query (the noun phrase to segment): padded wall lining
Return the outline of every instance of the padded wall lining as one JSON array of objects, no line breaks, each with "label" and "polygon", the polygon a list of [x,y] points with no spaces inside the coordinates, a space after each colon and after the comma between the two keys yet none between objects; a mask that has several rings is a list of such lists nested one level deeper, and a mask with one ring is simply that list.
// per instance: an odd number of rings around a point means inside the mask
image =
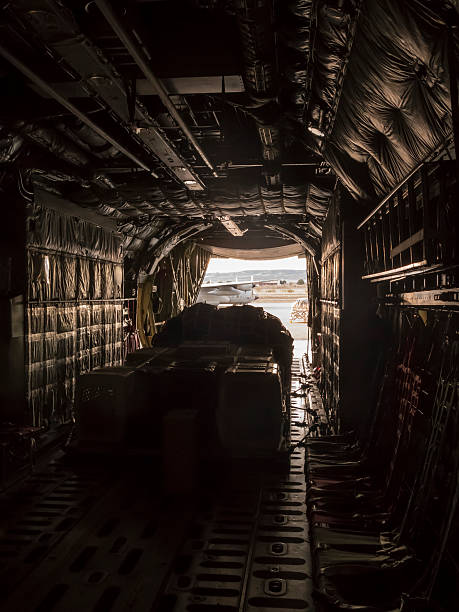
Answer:
[{"label": "padded wall lining", "polygon": [[77,374],[104,365],[119,365],[122,359],[122,318],[123,272],[121,237],[91,223],[48,208],[41,202],[30,209],[28,218],[27,251],[26,363],[27,389],[30,422],[37,426],[49,426],[68,421],[71,417]]},{"label": "padded wall lining", "polygon": [[407,0],[401,3],[390,0],[370,0],[364,3],[333,130],[323,153],[344,184],[355,197],[370,198],[383,195],[398,183],[418,164],[444,143],[451,131],[451,119],[447,54],[448,26],[447,3]]}]

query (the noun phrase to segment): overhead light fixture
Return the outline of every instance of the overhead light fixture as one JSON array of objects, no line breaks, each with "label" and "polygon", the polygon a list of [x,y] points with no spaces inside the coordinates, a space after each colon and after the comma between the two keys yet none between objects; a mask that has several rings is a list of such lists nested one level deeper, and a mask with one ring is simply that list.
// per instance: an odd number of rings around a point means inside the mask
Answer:
[{"label": "overhead light fixture", "polygon": [[311,125],[309,125],[307,129],[313,134],[321,138],[325,137],[325,133],[320,129]]},{"label": "overhead light fixture", "polygon": [[185,180],[183,181],[185,185],[196,185],[197,183],[197,181],[189,179],[190,180]]},{"label": "overhead light fixture", "polygon": [[239,226],[227,215],[217,217],[218,219],[231,235],[241,237],[246,233],[247,229],[241,230]]},{"label": "overhead light fixture", "polygon": [[320,138],[325,138],[325,133],[322,128],[324,116],[324,112],[322,107],[318,103],[311,107],[310,120],[307,128],[309,132],[316,136]]}]

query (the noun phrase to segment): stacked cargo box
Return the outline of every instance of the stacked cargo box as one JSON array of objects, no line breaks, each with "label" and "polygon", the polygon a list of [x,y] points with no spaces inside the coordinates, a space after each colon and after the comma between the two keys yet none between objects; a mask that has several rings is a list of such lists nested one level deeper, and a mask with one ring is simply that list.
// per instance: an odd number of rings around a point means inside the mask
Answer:
[{"label": "stacked cargo box", "polygon": [[[130,451],[135,449],[158,450],[165,441],[161,436],[165,421],[172,412],[191,411],[196,415],[194,422],[197,428],[199,454],[202,459],[213,457],[242,457],[265,456],[288,447],[288,387],[283,384],[282,368],[275,357],[273,348],[263,344],[247,344],[240,346],[227,340],[196,339],[197,334],[193,332],[194,339],[185,341],[174,346],[162,346],[142,350],[130,356],[125,367],[97,370],[80,377],[77,404],[78,435],[74,447],[81,451],[101,450]],[[110,418],[116,422],[100,433],[98,423]],[[244,337],[256,335],[252,325],[248,325]],[[184,318],[190,320],[194,318],[189,308],[184,314]],[[181,424],[182,418],[178,415],[171,420]],[[174,340],[178,339],[174,325]],[[120,426],[124,433],[120,438]],[[107,431],[112,432],[107,439]]]},{"label": "stacked cargo box", "polygon": [[251,360],[239,360],[232,366],[226,369],[220,383],[216,420],[219,440],[228,453],[237,457],[256,456],[266,453],[276,453],[288,441],[287,414],[279,368],[272,358],[261,357],[257,360],[255,354]]}]

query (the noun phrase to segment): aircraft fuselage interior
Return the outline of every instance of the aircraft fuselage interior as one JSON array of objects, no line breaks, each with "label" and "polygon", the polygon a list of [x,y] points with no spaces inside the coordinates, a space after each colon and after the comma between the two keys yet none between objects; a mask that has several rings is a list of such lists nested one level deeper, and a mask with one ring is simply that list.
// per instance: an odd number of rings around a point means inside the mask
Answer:
[{"label": "aircraft fuselage interior", "polygon": [[[0,0],[0,256],[0,608],[6,612],[253,612],[276,611],[451,612],[459,610],[459,206],[458,1],[449,0]],[[302,316],[308,328],[308,351],[299,355],[284,324],[258,305],[252,281],[201,287],[211,258],[274,260],[300,256],[306,272]]]}]

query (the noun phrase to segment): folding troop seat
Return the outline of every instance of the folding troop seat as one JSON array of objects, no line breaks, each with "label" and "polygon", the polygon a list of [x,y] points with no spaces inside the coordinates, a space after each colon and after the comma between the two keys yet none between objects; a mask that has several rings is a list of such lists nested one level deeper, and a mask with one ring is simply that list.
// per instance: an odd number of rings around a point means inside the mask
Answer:
[{"label": "folding troop seat", "polygon": [[[425,426],[429,415],[420,403],[421,378],[409,365],[409,353],[405,365],[399,365],[393,376],[385,375],[377,408],[365,443],[361,444],[352,436],[309,439],[306,446],[307,499],[316,590],[318,597],[326,601],[330,609],[354,609],[381,611],[398,609],[401,593],[412,588],[421,573],[421,563],[413,549],[418,533],[406,527],[411,524],[414,510],[420,511],[413,501],[420,488],[420,474],[425,472],[429,449],[433,447],[434,432]],[[390,380],[395,380],[395,387],[389,387]]]}]

